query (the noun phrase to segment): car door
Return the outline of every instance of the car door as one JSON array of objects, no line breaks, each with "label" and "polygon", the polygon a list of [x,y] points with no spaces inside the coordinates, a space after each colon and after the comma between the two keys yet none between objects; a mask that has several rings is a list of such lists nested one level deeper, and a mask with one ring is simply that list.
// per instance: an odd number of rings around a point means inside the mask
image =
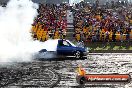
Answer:
[{"label": "car door", "polygon": [[62,45],[57,47],[57,53],[61,55],[72,55],[72,52],[74,48],[73,47],[70,43],[65,40],[63,42],[62,40]]}]

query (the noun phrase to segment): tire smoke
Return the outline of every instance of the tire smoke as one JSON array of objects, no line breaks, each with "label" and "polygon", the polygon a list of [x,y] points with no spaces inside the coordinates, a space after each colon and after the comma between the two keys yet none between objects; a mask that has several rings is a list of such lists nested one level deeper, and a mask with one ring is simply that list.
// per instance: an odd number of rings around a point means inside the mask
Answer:
[{"label": "tire smoke", "polygon": [[30,34],[31,28],[32,27],[31,24],[33,23],[34,19],[37,15],[38,14],[37,11],[38,5],[34,3],[30,0],[10,0],[7,4],[7,6],[5,7],[0,7],[0,62],[16,62],[31,61],[33,57],[32,55],[37,52],[41,49],[45,47],[43,46],[48,46],[48,44],[46,43],[44,44],[38,41],[34,41],[31,36],[31,32]]}]

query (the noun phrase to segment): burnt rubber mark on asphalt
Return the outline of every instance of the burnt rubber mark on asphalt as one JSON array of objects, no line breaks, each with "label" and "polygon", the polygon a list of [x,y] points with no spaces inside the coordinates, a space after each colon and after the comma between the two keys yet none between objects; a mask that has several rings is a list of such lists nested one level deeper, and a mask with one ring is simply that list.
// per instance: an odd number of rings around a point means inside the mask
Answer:
[{"label": "burnt rubber mark on asphalt", "polygon": [[54,87],[59,83],[61,78],[59,74],[51,69],[49,69],[45,67],[42,66],[40,67],[35,64],[34,65],[30,65],[31,67],[26,66],[22,69],[21,70],[9,68],[0,68],[0,87],[16,86],[19,87]]},{"label": "burnt rubber mark on asphalt", "polygon": [[21,79],[23,74],[22,73],[21,71],[12,69],[2,68],[1,67],[0,74],[0,87],[3,87],[13,83],[17,83],[19,79],[20,80]]}]

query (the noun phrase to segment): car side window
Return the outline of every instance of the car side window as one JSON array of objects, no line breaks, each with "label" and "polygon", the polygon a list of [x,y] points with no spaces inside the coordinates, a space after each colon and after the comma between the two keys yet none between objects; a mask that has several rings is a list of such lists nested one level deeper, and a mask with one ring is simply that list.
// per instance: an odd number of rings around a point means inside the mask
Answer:
[{"label": "car side window", "polygon": [[67,41],[63,41],[63,45],[66,46],[70,46],[70,45]]}]

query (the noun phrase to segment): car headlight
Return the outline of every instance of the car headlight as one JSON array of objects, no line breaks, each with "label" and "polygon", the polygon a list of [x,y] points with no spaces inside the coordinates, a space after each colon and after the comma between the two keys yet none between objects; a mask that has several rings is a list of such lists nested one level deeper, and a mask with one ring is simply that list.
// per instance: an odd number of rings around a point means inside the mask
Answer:
[{"label": "car headlight", "polygon": [[87,48],[84,49],[86,50],[84,51],[89,52],[89,49]]}]

